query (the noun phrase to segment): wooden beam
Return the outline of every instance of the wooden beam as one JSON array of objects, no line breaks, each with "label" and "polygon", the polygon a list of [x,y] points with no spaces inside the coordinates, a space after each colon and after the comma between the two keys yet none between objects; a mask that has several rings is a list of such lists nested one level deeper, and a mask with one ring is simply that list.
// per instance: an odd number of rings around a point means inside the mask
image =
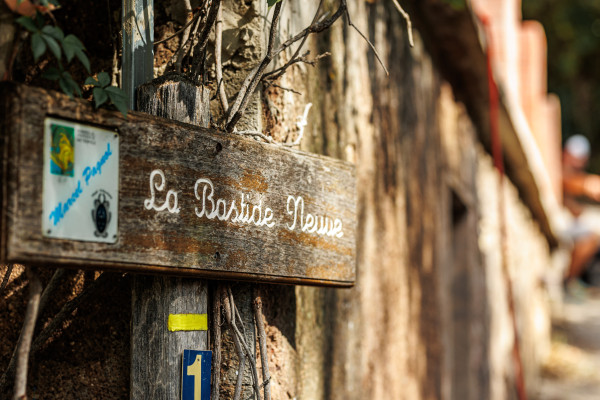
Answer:
[{"label": "wooden beam", "polygon": [[[192,126],[134,112],[126,119],[116,112],[93,109],[90,103],[41,89],[5,83],[0,85],[2,144],[2,219],[0,255],[2,261],[130,271],[228,279],[337,286],[351,286],[355,278],[356,191],[354,166],[342,161]],[[115,130],[119,135],[119,165],[120,181],[118,219],[118,237],[115,243],[96,243],[45,237],[41,229],[42,211],[44,121],[47,116]],[[159,188],[163,176],[164,188]]]}]

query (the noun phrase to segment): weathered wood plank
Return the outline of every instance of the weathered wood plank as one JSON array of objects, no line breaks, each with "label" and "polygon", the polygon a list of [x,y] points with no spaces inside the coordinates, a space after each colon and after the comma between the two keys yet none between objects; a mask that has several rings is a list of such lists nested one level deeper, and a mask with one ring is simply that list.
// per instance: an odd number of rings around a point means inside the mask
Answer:
[{"label": "weathered wood plank", "polygon": [[[2,261],[60,264],[66,266],[105,268],[168,274],[232,279],[342,286],[353,285],[355,272],[356,191],[353,165],[342,161],[289,149],[133,112],[125,120],[119,113],[102,110],[94,111],[88,102],[70,100],[61,94],[12,84],[0,85],[2,103],[11,110],[2,117],[2,134],[8,145],[2,164],[4,173],[2,215]],[[44,238],[41,231],[41,213],[43,126],[44,119],[48,115],[117,130],[120,137],[120,170],[119,235],[115,245]],[[164,191],[156,192],[155,205],[163,205],[167,189],[178,191],[179,213],[146,209],[143,203],[151,198],[149,175],[156,170],[162,170],[166,181]],[[304,232],[300,226],[316,216],[328,218],[330,235]],[[261,221],[272,226],[237,221],[231,222],[243,207],[249,219],[255,207],[261,210]],[[229,213],[235,201],[238,211],[231,211],[230,218],[206,217],[213,210],[209,197],[213,189],[214,205],[219,207],[218,214],[223,217],[223,200]],[[304,214],[300,208],[300,197],[304,202]],[[299,208],[294,219],[296,200]]]}]

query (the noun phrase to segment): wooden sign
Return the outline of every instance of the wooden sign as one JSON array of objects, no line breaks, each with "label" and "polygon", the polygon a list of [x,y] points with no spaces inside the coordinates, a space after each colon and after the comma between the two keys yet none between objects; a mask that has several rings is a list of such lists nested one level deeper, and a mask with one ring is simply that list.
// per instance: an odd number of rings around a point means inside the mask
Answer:
[{"label": "wooden sign", "polygon": [[[1,200],[0,261],[120,270],[175,275],[336,286],[352,286],[355,276],[356,189],[354,167],[349,163],[253,140],[133,112],[126,119],[116,112],[94,109],[89,102],[70,99],[62,94],[4,82],[0,87]],[[118,153],[108,147],[103,154],[93,152],[79,158],[75,142],[73,179],[81,180],[80,192],[76,189],[65,198],[52,198],[64,206],[73,196],[95,202],[70,224],[92,224],[98,234],[116,227],[116,238],[102,242],[92,239],[54,238],[44,230],[46,214],[42,199],[49,182],[43,179],[50,148],[44,139],[49,121],[60,126],[72,124],[112,132],[118,136]],[[101,196],[103,188],[93,191],[85,186],[85,176],[77,176],[78,162],[107,169],[111,162],[118,163],[118,199]]]}]

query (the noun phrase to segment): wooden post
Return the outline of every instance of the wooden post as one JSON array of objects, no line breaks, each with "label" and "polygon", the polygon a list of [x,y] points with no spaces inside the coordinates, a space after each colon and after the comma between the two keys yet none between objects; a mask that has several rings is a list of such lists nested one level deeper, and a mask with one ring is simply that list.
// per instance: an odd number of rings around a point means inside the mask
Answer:
[{"label": "wooden post", "polygon": [[[208,350],[208,334],[206,330],[170,332],[167,327],[169,314],[208,314],[208,289],[206,283],[199,280],[152,276],[135,276],[133,281],[132,304],[131,379],[131,398],[162,399],[179,398],[181,390],[182,354],[184,349]],[[139,111],[145,111],[164,117],[207,127],[209,122],[209,91],[181,78],[165,77],[139,87],[137,93],[137,104]]]},{"label": "wooden post", "polygon": [[[170,332],[167,325],[170,314],[207,313],[207,285],[200,281],[187,279],[149,276],[137,276],[133,279],[132,302],[131,354],[131,372],[130,393],[131,399],[178,399],[181,394],[182,353],[184,349],[208,349],[208,331],[188,331]],[[187,81],[172,81],[146,85],[139,92],[141,102],[135,102],[136,88],[153,78],[153,0],[123,0],[123,60],[122,67],[123,87],[129,97],[131,109],[137,104],[144,107],[140,110],[180,121],[208,127],[209,94],[207,89],[199,88]],[[162,95],[175,96],[179,101],[161,102]],[[197,105],[191,111],[187,104]],[[201,113],[205,118],[197,118]]]}]

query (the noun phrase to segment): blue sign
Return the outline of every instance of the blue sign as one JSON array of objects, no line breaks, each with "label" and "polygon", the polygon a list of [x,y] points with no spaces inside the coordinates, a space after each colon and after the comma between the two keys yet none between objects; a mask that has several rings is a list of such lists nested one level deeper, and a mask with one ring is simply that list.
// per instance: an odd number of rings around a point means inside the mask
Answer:
[{"label": "blue sign", "polygon": [[211,390],[211,374],[212,352],[210,351],[184,350],[183,354],[182,371],[182,381],[181,400],[210,400]]}]

